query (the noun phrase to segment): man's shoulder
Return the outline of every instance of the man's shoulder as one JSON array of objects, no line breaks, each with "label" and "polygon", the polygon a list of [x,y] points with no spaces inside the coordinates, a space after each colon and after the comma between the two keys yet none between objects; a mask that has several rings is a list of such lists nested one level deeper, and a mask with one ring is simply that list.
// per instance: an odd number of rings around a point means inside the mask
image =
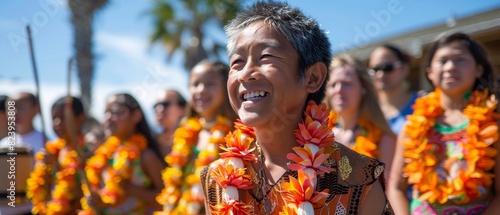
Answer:
[{"label": "man's shoulder", "polygon": [[346,185],[351,185],[371,184],[375,182],[379,177],[383,176],[384,164],[377,160],[358,153],[350,149],[342,144],[335,142],[334,147],[334,151],[329,158],[333,159],[336,164],[338,172],[339,180]]}]

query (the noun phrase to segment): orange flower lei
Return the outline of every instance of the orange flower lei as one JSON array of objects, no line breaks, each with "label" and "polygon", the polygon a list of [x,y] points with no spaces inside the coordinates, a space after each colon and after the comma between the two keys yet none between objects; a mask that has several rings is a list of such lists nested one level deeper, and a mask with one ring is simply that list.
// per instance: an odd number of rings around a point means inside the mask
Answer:
[{"label": "orange flower lei", "polygon": [[374,158],[378,158],[379,155],[378,144],[380,140],[382,135],[382,131],[372,123],[368,121],[363,119],[359,119],[358,125],[363,128],[366,129],[366,135],[361,135],[357,136],[354,144],[351,149],[361,154]]},{"label": "orange flower lei", "polygon": [[[94,189],[99,189],[98,192],[102,202],[108,205],[117,205],[122,201],[124,192],[119,183],[123,180],[129,180],[132,173],[131,163],[136,159],[140,158],[142,151],[147,147],[147,141],[143,135],[135,134],[127,141],[123,143],[115,136],[109,137],[103,145],[99,146],[92,157],[87,161],[85,169],[90,186]],[[79,214],[92,214],[86,198],[82,198],[81,201],[82,207],[84,211]],[[82,185],[82,189],[85,195],[89,195],[90,191],[88,187]],[[106,172],[106,176],[103,182],[105,187],[102,187],[101,181],[104,170]],[[110,159],[114,159],[113,165],[108,165]]]},{"label": "orange flower lei", "polygon": [[460,197],[462,199],[455,203],[460,204],[464,204],[468,202],[472,199],[477,198],[484,194],[484,188],[492,184],[493,174],[488,172],[494,167],[495,163],[494,159],[498,151],[490,146],[498,140],[498,125],[494,118],[494,113],[497,103],[493,96],[489,96],[487,91],[482,92],[476,91],[472,93],[469,103],[463,110],[463,114],[469,118],[469,125],[466,129],[465,138],[464,142],[459,143],[464,151],[463,159],[469,164],[466,170],[459,171],[458,176],[452,180],[443,181],[439,179],[435,169],[438,164],[438,159],[435,154],[437,148],[436,143],[428,141],[429,131],[436,123],[436,118],[444,113],[441,107],[440,99],[441,91],[437,88],[436,91],[416,100],[413,115],[409,116],[405,134],[409,137],[403,141],[404,149],[405,147],[404,156],[407,162],[404,168],[404,172],[408,177],[408,183],[414,184],[414,189],[418,190],[421,194],[419,198],[422,202],[426,200],[432,203],[437,202],[443,204],[452,198]]},{"label": "orange flower lei", "polygon": [[[162,172],[162,176],[165,187],[155,199],[164,206],[163,211],[154,212],[158,215],[163,214],[199,214],[204,205],[203,191],[201,186],[200,173],[202,169],[213,161],[217,159],[219,153],[218,148],[224,141],[224,137],[231,129],[232,122],[228,119],[222,116],[216,116],[216,123],[211,129],[211,135],[207,147],[199,153],[194,163],[194,171],[186,168],[190,162],[190,159],[193,155],[193,150],[197,143],[199,133],[202,129],[202,126],[197,118],[191,118],[181,127],[176,130],[174,134],[174,143],[171,153],[164,158],[169,166]],[[183,182],[187,181],[187,190],[183,190]]]},{"label": "orange flower lei", "polygon": [[[326,199],[329,195],[326,190],[321,192],[315,191],[317,187],[317,176],[334,170],[323,165],[333,152],[334,136],[332,129],[332,124],[329,118],[330,112],[325,104],[317,105],[314,101],[310,101],[306,109],[303,123],[299,123],[299,129],[294,131],[299,146],[292,148],[295,153],[288,153],[287,158],[294,162],[288,164],[288,168],[298,172],[298,178],[289,175],[289,181],[283,184],[284,189],[283,196],[285,200],[281,214],[297,214],[302,211],[308,214],[314,214],[313,204],[321,205],[325,203]],[[257,158],[253,152],[255,147],[251,148],[251,145],[254,140],[253,130],[238,124],[234,133],[229,133],[226,137],[226,147],[221,147],[225,152],[220,154],[222,160],[217,166],[216,170],[212,172],[211,176],[224,190],[221,203],[213,207],[214,214],[228,215],[231,214],[253,214],[253,208],[239,199],[238,189],[251,189],[253,185],[249,175],[245,174],[244,162],[256,162]]]},{"label": "orange flower lei", "polygon": [[[378,145],[382,135],[382,131],[376,126],[372,123],[367,120],[360,118],[356,124],[365,129],[366,134],[357,136],[354,143],[350,148],[354,151],[372,158],[378,158],[379,154]],[[338,114],[332,111],[330,114],[330,121],[337,121]]]},{"label": "orange flower lei", "polygon": [[78,161],[77,152],[72,149],[68,150],[62,159],[60,166],[55,176],[55,186],[51,193],[51,200],[46,201],[49,193],[50,185],[46,184],[47,177],[52,177],[47,174],[52,173],[52,168],[50,164],[45,164],[44,159],[46,152],[52,155],[57,159],[61,150],[66,146],[65,139],[58,139],[55,141],[48,142],[45,146],[45,151],[38,152],[35,157],[36,161],[34,169],[30,174],[30,177],[27,181],[27,195],[31,200],[33,204],[32,213],[37,214],[68,214],[72,208],[70,204],[75,197],[75,189],[76,173],[78,166]]}]

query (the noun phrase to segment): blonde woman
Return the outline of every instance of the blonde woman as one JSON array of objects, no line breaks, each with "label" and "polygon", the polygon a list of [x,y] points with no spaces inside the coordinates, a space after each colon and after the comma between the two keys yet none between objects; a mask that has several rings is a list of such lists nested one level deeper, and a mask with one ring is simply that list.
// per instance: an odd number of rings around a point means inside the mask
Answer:
[{"label": "blonde woman", "polygon": [[347,55],[334,57],[331,64],[330,78],[327,84],[327,90],[326,97],[327,103],[336,114],[337,118],[334,130],[336,140],[359,153],[379,160],[386,164],[386,179],[388,179],[395,147],[396,138],[389,126],[379,106],[378,99],[371,80],[364,65],[359,61]]}]

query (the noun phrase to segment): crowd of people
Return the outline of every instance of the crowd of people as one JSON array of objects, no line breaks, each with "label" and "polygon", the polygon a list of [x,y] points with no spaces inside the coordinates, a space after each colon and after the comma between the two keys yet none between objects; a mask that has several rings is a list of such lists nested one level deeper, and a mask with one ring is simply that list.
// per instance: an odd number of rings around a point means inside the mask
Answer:
[{"label": "crowd of people", "polygon": [[[2,196],[1,214],[158,214],[423,214],[497,214],[500,209],[500,175],[499,134],[499,120],[497,76],[483,47],[465,33],[451,33],[442,35],[431,45],[424,64],[426,77],[433,87],[431,91],[410,92],[406,82],[410,72],[410,58],[401,48],[388,44],[375,48],[366,63],[347,55],[332,56],[327,36],[316,21],[286,3],[270,2],[256,2],[240,12],[226,27],[229,64],[205,60],[198,63],[190,72],[188,89],[191,97],[187,100],[176,90],[170,89],[160,92],[154,110],[156,121],[163,129],[160,133],[152,132],[139,102],[129,93],[116,93],[107,98],[102,123],[84,113],[82,102],[76,97],[63,97],[54,102],[51,110],[52,128],[58,139],[50,140],[33,126],[33,119],[40,111],[38,98],[27,91],[0,97],[0,142],[2,157],[6,157],[13,143],[16,152],[27,151],[32,163],[25,168],[30,177],[16,179],[18,185],[15,208],[6,204],[9,200]],[[9,104],[15,104],[15,136],[8,133]]]}]

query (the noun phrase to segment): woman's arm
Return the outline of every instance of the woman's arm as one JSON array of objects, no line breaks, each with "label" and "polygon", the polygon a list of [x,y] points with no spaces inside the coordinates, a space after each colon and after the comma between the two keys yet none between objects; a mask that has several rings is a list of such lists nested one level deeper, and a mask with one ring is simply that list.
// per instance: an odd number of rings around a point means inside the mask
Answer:
[{"label": "woman's arm", "polygon": [[144,188],[131,184],[129,181],[121,183],[127,195],[132,195],[143,201],[146,205],[161,209],[160,205],[155,199],[160,192],[164,185],[161,176],[161,172],[165,167],[161,161],[153,151],[147,148],[141,155],[141,166],[145,174],[152,180],[152,184],[150,188]]},{"label": "woman's arm", "polygon": [[390,176],[388,180],[388,188],[387,190],[388,198],[395,213],[399,215],[409,215],[409,201],[406,195],[408,188],[407,180],[403,176],[404,160],[403,151],[404,153],[404,148],[402,143],[405,138],[406,140],[405,129],[404,127],[399,135],[396,144],[396,149],[393,160],[392,165]]},{"label": "woman's arm", "polygon": [[379,144],[379,153],[380,151],[379,160],[385,164],[384,175],[385,178],[388,184],[388,182],[390,177],[390,173],[392,168],[392,164],[394,156],[396,145],[396,137],[393,135],[389,135],[391,134],[384,133],[381,138]]},{"label": "woman's arm", "polygon": [[381,185],[379,180],[377,180],[373,185],[373,186],[367,195],[365,200],[364,202],[360,207],[359,214],[364,215],[383,214],[387,200],[387,199]]}]

